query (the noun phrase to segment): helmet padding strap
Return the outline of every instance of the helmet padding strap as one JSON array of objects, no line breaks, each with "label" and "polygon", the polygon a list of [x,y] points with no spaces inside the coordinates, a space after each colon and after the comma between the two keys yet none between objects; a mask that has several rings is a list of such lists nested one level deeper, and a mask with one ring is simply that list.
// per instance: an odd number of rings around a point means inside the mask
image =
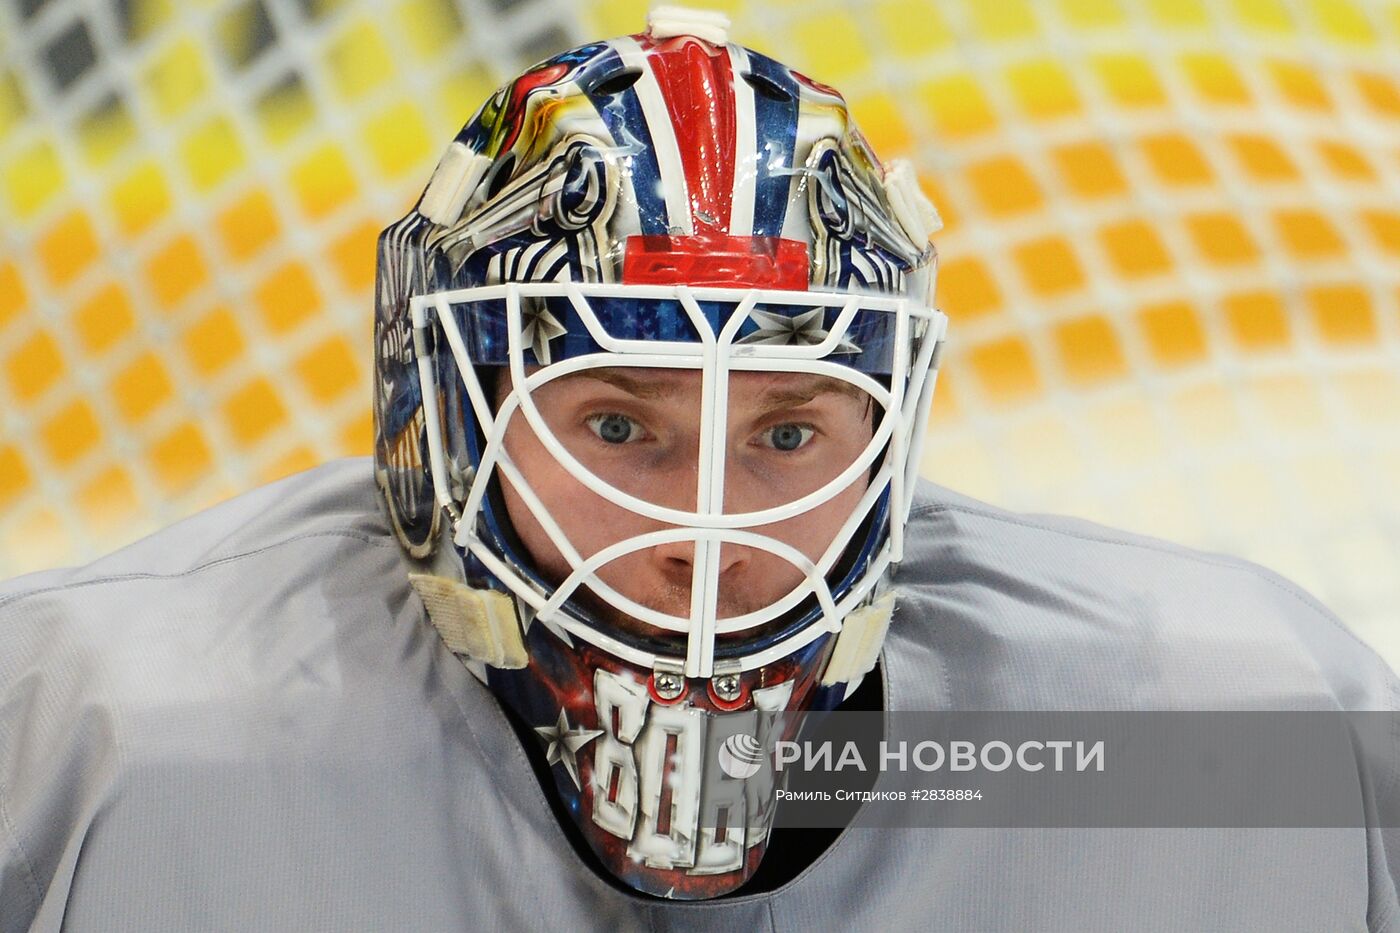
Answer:
[{"label": "helmet padding strap", "polygon": [[875,666],[888,629],[895,602],[895,592],[890,590],[846,616],[820,683],[825,686],[857,681]]},{"label": "helmet padding strap", "polygon": [[452,653],[501,669],[521,669],[527,666],[528,658],[513,598],[509,594],[494,590],[473,588],[450,578],[427,574],[409,573],[409,580],[423,602],[432,623]]}]

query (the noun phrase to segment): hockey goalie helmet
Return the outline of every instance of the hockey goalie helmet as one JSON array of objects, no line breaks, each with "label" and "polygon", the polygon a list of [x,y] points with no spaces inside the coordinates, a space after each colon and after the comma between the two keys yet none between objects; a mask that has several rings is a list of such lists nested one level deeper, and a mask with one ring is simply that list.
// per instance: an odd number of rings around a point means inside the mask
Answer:
[{"label": "hockey goalie helmet", "polygon": [[[726,39],[721,17],[672,9],[653,13],[647,33],[580,47],[535,66],[499,90],[455,137],[415,209],[380,235],[376,327],[375,468],[396,534],[424,571],[412,578],[444,640],[543,742],[562,803],[605,868],[636,890],[687,899],[724,894],[750,877],[764,851],[773,788],[714,766],[757,754],[760,716],[836,705],[874,664],[892,603],[886,578],[899,559],[945,319],[930,307],[936,257],[927,239],[939,224],[904,163],[880,164],[835,91]],[[674,483],[634,482],[643,462],[596,456],[597,442],[624,444],[647,416],[598,410],[582,431],[551,413],[551,393],[582,378],[668,408],[672,452],[690,459]],[[755,432],[783,451],[799,448],[812,430],[797,419],[754,421],[754,410],[791,408],[821,392],[860,402],[864,423],[804,470],[771,469],[758,494],[737,495],[735,432]],[[686,579],[661,599],[629,589],[629,560],[670,547]],[[741,552],[766,560],[784,587],[759,599],[725,591],[728,556]],[[576,491],[562,500],[519,463],[522,435]],[[801,521],[822,509],[828,517],[816,536]]]}]

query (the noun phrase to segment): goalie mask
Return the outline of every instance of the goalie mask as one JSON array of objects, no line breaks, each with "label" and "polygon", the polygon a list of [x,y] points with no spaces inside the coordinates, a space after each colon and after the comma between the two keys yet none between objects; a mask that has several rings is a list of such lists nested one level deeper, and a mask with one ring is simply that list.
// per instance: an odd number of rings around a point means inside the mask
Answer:
[{"label": "goalie mask", "polygon": [[836,91],[726,40],[722,17],[673,9],[653,13],[647,33],[577,48],[534,67],[498,91],[456,136],[413,212],[380,235],[376,328],[376,471],[396,534],[422,570],[411,578],[448,646],[540,739],[562,804],[606,869],[631,888],[663,897],[712,898],[741,886],[762,858],[773,814],[773,778],[763,759],[773,740],[791,734],[802,711],[836,706],[875,664],[894,599],[886,581],[900,557],[945,318],[931,308],[936,217],[905,164],[878,162]]}]

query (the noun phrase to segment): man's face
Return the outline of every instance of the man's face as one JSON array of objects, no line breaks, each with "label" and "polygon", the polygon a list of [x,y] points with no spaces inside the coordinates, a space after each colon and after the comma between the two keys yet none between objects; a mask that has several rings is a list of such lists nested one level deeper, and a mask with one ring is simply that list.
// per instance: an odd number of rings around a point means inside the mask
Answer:
[{"label": "man's face", "polygon": [[[696,509],[701,443],[701,375],[693,371],[617,367],[585,371],[548,382],[530,394],[554,437],[593,474],[624,493],[660,506],[687,511]],[[871,441],[875,407],[867,394],[840,380],[806,374],[732,373],[730,377],[722,508],[726,514],[754,512],[788,503],[824,486],[853,462]],[[590,490],[560,462],[517,410],[504,435],[507,454],[583,558],[625,539],[674,526],[632,512]],[[685,618],[690,611],[696,544],[688,539],[628,553],[598,568],[598,577],[623,595],[653,610]],[[727,541],[720,546],[718,619],[737,616],[768,606],[800,585],[805,574],[788,560],[762,548]],[[866,490],[868,471],[864,471],[822,504],[786,520],[747,529],[793,547],[815,562],[828,547]],[[510,520],[541,574],[558,584],[572,568],[513,484],[502,476],[503,492]],[[634,630],[640,624],[580,590],[578,594],[614,623]],[[497,388],[498,405],[513,388],[505,371]]]}]

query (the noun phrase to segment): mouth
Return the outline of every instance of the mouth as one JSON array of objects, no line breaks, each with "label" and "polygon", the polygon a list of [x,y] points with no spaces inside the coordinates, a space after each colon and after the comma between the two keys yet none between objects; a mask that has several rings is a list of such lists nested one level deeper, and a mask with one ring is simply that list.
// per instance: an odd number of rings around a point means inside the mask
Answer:
[{"label": "mouth", "polygon": [[[622,611],[584,585],[575,590],[571,602],[580,609],[596,624],[647,642],[660,653],[684,657],[687,641],[685,633],[666,630],[638,619]],[[808,614],[818,603],[815,595],[809,595],[791,609],[764,623],[741,631],[719,633],[715,636],[717,646],[733,649],[763,641],[787,628],[796,620]],[[657,611],[685,618],[690,615],[691,590],[683,586],[668,586],[636,601]],[[759,611],[777,600],[767,602],[740,594],[721,592],[718,615],[721,620]]]}]

